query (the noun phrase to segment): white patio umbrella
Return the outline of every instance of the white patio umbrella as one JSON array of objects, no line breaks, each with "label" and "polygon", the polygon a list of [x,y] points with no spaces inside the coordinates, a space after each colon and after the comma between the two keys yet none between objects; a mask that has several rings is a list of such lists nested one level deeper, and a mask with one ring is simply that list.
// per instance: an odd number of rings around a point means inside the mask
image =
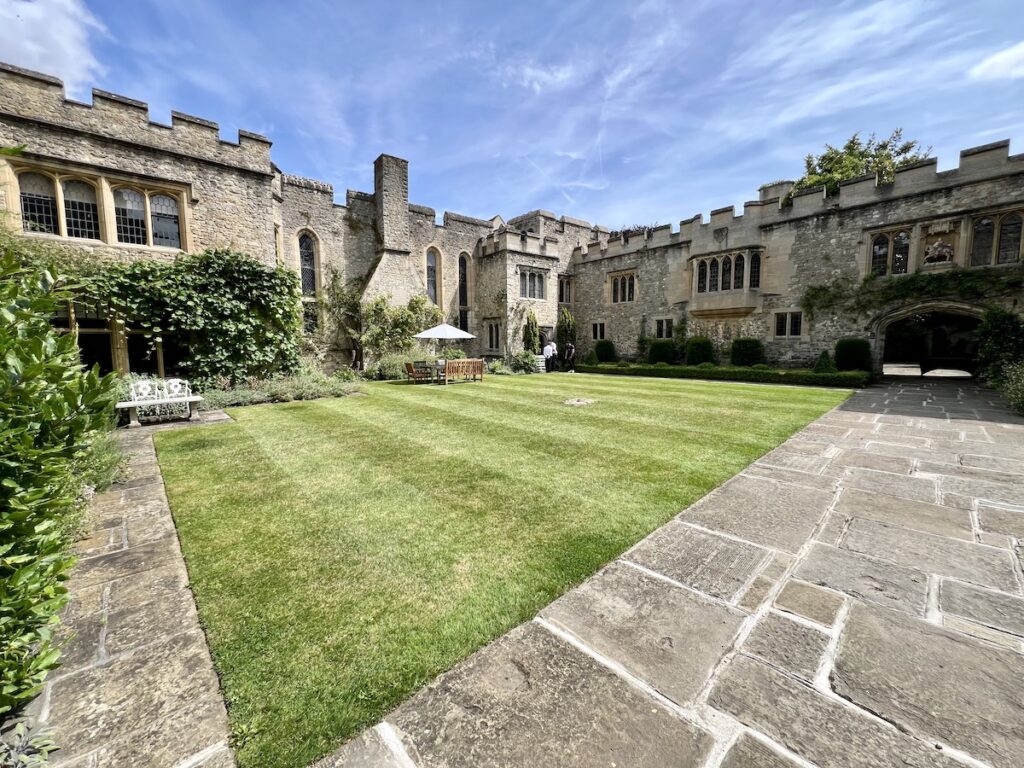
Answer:
[{"label": "white patio umbrella", "polygon": [[422,339],[443,340],[460,340],[476,338],[475,336],[458,328],[446,323],[443,323],[414,335],[414,338]]}]

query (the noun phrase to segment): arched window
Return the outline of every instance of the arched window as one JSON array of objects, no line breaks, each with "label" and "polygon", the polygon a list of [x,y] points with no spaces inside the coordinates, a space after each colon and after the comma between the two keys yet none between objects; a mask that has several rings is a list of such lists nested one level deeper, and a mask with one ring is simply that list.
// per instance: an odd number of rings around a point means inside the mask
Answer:
[{"label": "arched window", "polygon": [[741,254],[736,256],[734,267],[734,289],[743,289],[744,271],[745,261],[744,256]]},{"label": "arched window", "polygon": [[706,292],[707,286],[707,263],[703,260],[699,262],[698,268],[697,289],[698,293]]},{"label": "arched window", "polygon": [[152,245],[157,246],[180,248],[181,244],[178,203],[175,198],[163,194],[151,196],[150,201],[152,232]]},{"label": "arched window", "polygon": [[1014,263],[1019,261],[1021,249],[1022,219],[1019,214],[1014,213],[1003,217],[999,230],[999,241],[996,262],[1000,264]]},{"label": "arched window", "polygon": [[520,271],[520,297],[528,297],[528,280],[526,271]]},{"label": "arched window", "polygon": [[906,274],[908,270],[910,249],[910,234],[906,231],[900,231],[893,238],[892,274]]},{"label": "arched window", "polygon": [[438,252],[432,248],[427,251],[426,258],[426,280],[428,297],[434,304],[439,304],[437,279],[438,275]]},{"label": "arched window", "polygon": [[628,289],[626,301],[630,302],[634,301],[635,295],[635,278],[632,274],[628,278]]},{"label": "arched window", "polygon": [[619,296],[619,288],[620,282],[618,277],[613,278],[612,285],[612,302],[617,303],[620,301]]},{"label": "arched window", "polygon": [[303,296],[315,296],[317,288],[317,254],[316,241],[310,233],[304,231],[299,238],[299,251],[301,288]]},{"label": "arched window", "polygon": [[85,182],[77,180],[67,180],[62,183],[64,201],[66,233],[68,237],[91,239],[100,239],[99,231],[98,212],[95,188],[91,185]]},{"label": "arched window", "polygon": [[719,286],[719,263],[717,259],[712,259],[710,263],[709,274],[709,281],[708,288],[709,292],[714,292],[718,290]]},{"label": "arched window", "polygon": [[147,229],[145,213],[145,199],[142,193],[132,189],[121,188],[114,191],[114,204],[115,220],[118,242],[129,244],[142,245],[147,245]]},{"label": "arched window", "polygon": [[459,259],[459,280],[458,289],[459,311],[459,328],[464,331],[469,331],[469,311],[468,307],[469,303],[468,296],[468,256],[465,254],[460,254]]},{"label": "arched window", "polygon": [[58,219],[54,183],[49,177],[38,173],[23,173],[19,177],[21,213],[24,231],[58,234]]},{"label": "arched window", "polygon": [[986,217],[975,220],[973,228],[973,236],[971,252],[971,266],[987,265],[991,263],[994,240],[994,223],[991,218]]},{"label": "arched window", "polygon": [[761,257],[759,253],[752,253],[750,261],[750,265],[749,288],[759,288],[760,283],[761,261]]},{"label": "arched window", "polygon": [[888,271],[889,251],[889,238],[885,235],[878,235],[872,241],[871,264],[871,271],[874,276],[882,276],[886,275]]},{"label": "arched window", "polygon": [[731,258],[727,256],[724,259],[722,263],[722,269],[721,282],[722,290],[729,290],[731,286],[732,276],[732,263]]}]

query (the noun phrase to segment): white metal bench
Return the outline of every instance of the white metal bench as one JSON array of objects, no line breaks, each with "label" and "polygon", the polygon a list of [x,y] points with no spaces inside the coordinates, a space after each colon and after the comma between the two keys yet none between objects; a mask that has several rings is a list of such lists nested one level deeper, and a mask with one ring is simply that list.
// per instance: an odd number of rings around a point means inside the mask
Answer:
[{"label": "white metal bench", "polygon": [[187,404],[190,420],[198,420],[198,403],[204,399],[200,396],[192,394],[190,386],[186,380],[174,378],[165,380],[152,378],[132,381],[130,385],[129,400],[119,402],[115,405],[119,409],[127,409],[129,413],[129,427],[141,427],[138,415],[138,408],[158,407],[164,405]]}]

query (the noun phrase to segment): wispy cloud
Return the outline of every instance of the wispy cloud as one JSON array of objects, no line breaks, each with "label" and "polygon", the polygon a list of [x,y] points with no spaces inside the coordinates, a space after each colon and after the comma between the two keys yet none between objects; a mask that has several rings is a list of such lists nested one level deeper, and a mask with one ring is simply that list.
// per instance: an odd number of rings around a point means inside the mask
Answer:
[{"label": "wispy cloud", "polygon": [[1024,41],[992,54],[986,57],[971,68],[968,74],[973,78],[980,80],[995,80],[1024,78]]}]

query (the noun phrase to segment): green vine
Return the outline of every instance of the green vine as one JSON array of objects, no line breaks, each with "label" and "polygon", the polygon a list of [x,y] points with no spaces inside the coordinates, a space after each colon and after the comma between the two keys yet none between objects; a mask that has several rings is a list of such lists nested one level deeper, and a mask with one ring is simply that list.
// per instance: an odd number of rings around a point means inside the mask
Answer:
[{"label": "green vine", "polygon": [[986,268],[954,269],[941,272],[919,272],[907,275],[882,277],[868,276],[860,284],[852,283],[846,278],[838,278],[828,283],[808,287],[801,298],[800,306],[810,319],[821,311],[841,309],[864,315],[890,305],[909,301],[942,298],[976,302],[1019,293],[1024,285],[1024,264]]}]

